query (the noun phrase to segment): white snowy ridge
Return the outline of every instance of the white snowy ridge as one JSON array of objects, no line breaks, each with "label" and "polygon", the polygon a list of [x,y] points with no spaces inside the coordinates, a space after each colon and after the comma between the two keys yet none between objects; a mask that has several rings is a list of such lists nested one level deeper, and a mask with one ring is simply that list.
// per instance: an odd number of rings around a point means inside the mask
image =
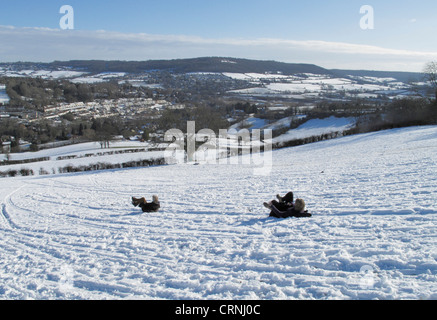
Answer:
[{"label": "white snowy ridge", "polygon": [[[437,125],[384,131],[345,137],[292,148],[273,151],[273,168],[268,176],[254,176],[251,166],[238,163],[193,165],[188,163],[165,166],[70,174],[8,178],[0,179],[0,299],[273,299],[437,299],[437,202]],[[271,219],[262,203],[291,190],[299,197],[304,198],[313,217],[304,219]],[[159,213],[144,214],[130,203],[131,196],[144,196],[150,200],[153,194],[159,195],[162,209]]]}]

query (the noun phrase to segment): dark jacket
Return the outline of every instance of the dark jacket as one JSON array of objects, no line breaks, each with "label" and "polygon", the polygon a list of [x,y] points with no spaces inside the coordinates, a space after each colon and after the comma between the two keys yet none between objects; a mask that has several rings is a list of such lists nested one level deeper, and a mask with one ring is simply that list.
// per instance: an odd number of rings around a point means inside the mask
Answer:
[{"label": "dark jacket", "polygon": [[275,200],[273,200],[272,202],[271,200],[271,205],[275,207],[277,210],[282,211],[286,211],[292,208],[293,208],[293,203],[279,202]]},{"label": "dark jacket", "polygon": [[281,202],[286,204],[290,207],[292,207],[294,202],[294,196],[293,192],[291,192],[287,193],[283,198],[282,196],[282,200]]},{"label": "dark jacket", "polygon": [[139,207],[143,210],[141,211],[149,213],[154,212],[158,212],[160,208],[160,202],[158,201],[159,202],[143,203],[139,204]]},{"label": "dark jacket", "polygon": [[[280,198],[280,202],[279,202],[275,200],[271,201],[271,205],[275,206],[277,210],[282,211],[286,211],[294,207],[294,197],[293,192],[289,192],[283,197],[278,197]],[[272,211],[270,215],[271,216],[277,217],[277,215]]]},{"label": "dark jacket", "polygon": [[271,217],[282,218],[297,217],[295,218],[310,217],[312,216],[308,211],[300,212],[296,211],[294,208],[290,208],[285,211],[281,211],[273,205],[271,206],[271,210],[272,210],[270,215]]}]

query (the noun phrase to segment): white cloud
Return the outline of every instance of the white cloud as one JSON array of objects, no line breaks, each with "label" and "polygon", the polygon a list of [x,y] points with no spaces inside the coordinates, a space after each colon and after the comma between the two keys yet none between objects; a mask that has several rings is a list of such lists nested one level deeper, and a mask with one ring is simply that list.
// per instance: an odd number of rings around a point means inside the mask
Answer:
[{"label": "white cloud", "polygon": [[0,60],[5,61],[33,61],[48,62],[56,60],[90,59],[113,60],[140,60],[185,58],[207,56],[221,56],[258,59],[300,63],[313,63],[327,68],[420,71],[425,63],[431,60],[437,60],[437,52],[426,52],[407,50],[391,49],[368,45],[309,40],[303,41],[264,38],[256,39],[236,39],[232,38],[216,39],[179,35],[161,35],[126,33],[103,31],[65,30],[42,28],[19,28],[8,26],[0,26]]}]

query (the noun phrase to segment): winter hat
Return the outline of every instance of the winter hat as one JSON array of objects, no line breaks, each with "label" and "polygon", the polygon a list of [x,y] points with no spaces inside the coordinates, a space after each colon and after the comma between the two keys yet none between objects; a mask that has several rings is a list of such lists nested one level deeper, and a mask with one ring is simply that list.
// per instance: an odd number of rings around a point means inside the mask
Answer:
[{"label": "winter hat", "polygon": [[303,211],[305,208],[305,203],[303,199],[296,199],[294,206],[294,209],[299,212]]}]

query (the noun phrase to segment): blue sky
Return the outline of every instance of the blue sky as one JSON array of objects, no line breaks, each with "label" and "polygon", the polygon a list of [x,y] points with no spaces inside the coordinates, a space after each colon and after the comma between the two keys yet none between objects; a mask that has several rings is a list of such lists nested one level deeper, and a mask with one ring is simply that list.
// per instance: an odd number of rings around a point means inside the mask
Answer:
[{"label": "blue sky", "polygon": [[[170,0],[148,1],[125,0],[121,1],[84,0],[20,0],[8,1],[0,0],[0,43],[8,43],[9,49],[0,49],[0,61],[10,61],[14,59],[33,61],[96,58],[127,60],[142,60],[162,58],[182,58],[208,55],[245,57],[290,62],[308,62],[331,68],[380,69],[415,71],[428,60],[437,60],[437,43],[434,39],[437,32],[437,0],[380,0],[376,1],[356,0],[311,0],[303,1],[281,0]],[[67,4],[74,8],[74,30],[59,34],[60,7]],[[371,5],[374,10],[375,25],[373,30],[361,30],[360,25],[360,8],[364,5]],[[70,42],[70,48],[65,43],[62,51],[60,38]]]}]

